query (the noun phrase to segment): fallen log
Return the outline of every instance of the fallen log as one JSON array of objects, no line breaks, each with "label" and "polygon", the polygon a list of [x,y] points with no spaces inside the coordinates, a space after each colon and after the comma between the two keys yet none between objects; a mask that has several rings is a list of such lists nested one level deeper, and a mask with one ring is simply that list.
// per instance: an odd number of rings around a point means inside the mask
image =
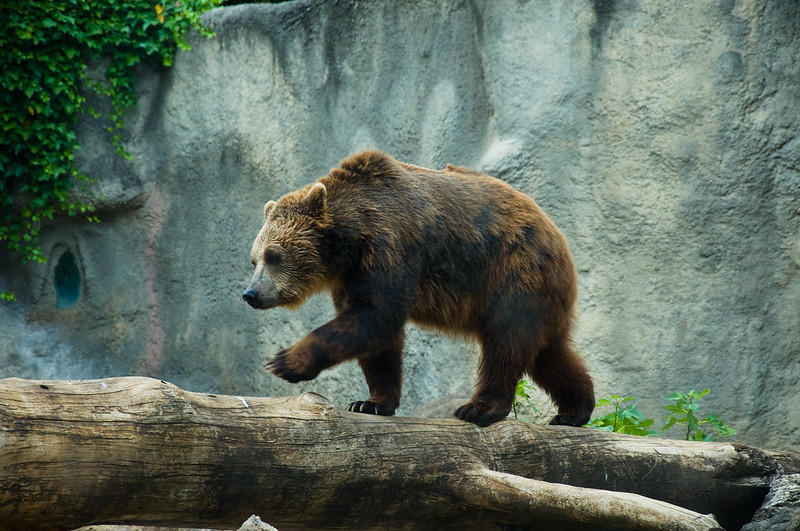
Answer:
[{"label": "fallen log", "polygon": [[457,420],[380,417],[337,410],[324,398],[312,393],[282,398],[233,397],[187,392],[165,382],[147,378],[129,377],[81,381],[0,380],[0,529],[71,529],[95,523],[236,528],[253,513],[280,529],[463,528],[562,528],[717,529],[717,520],[728,529],[739,529],[760,505],[779,466],[771,455],[755,448],[725,443],[700,443],[618,435],[591,429],[535,426],[509,419],[483,429]]}]

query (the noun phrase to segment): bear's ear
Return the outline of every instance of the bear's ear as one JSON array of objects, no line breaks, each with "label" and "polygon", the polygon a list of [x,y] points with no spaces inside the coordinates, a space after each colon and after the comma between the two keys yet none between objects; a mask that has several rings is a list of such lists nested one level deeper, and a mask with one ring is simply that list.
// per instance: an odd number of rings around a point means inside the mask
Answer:
[{"label": "bear's ear", "polygon": [[321,183],[316,183],[308,190],[307,194],[299,206],[299,209],[302,213],[311,217],[318,217],[323,215],[325,210],[325,201],[327,193],[326,187]]},{"label": "bear's ear", "polygon": [[276,205],[276,201],[270,201],[265,204],[264,209],[264,214],[265,220],[268,218],[269,214],[275,206]]}]

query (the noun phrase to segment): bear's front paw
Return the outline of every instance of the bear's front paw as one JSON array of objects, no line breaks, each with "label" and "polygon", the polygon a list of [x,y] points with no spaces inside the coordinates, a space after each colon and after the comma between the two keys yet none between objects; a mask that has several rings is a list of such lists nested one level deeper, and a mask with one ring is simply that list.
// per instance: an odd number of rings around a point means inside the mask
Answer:
[{"label": "bear's front paw", "polygon": [[300,381],[312,380],[318,375],[320,371],[307,366],[303,366],[295,361],[293,357],[289,355],[289,349],[280,352],[265,364],[266,369],[275,375],[292,383],[296,383]]},{"label": "bear's front paw", "polygon": [[455,411],[454,415],[459,419],[479,425],[484,427],[503,419],[509,414],[510,409],[500,409],[492,407],[482,400],[476,400],[462,406]]},{"label": "bear's front paw", "polygon": [[396,407],[367,400],[368,401],[356,401],[349,404],[347,408],[348,411],[386,416],[390,416],[394,415]]}]

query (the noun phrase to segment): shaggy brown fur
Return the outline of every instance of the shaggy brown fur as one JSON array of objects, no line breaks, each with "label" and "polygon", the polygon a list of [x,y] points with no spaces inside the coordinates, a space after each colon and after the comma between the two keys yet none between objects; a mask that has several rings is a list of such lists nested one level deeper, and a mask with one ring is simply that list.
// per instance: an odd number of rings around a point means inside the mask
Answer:
[{"label": "shaggy brown fur", "polygon": [[449,165],[441,172],[404,164],[378,151],[369,151],[348,158],[316,182],[265,205],[265,223],[253,245],[251,257],[256,272],[243,297],[253,308],[266,309],[281,305],[295,307],[314,291],[329,290],[336,308],[336,317],[272,359],[265,366],[276,375],[291,382],[312,379],[325,369],[349,359],[357,359],[369,384],[370,398],[350,404],[349,410],[384,415],[393,415],[401,396],[401,355],[406,321],[479,340],[483,352],[474,397],[454,413],[461,419],[485,426],[508,415],[518,380],[527,373],[552,399],[559,409],[551,424],[581,425],[587,422],[594,405],[593,384],[584,364],[571,345],[570,332],[576,295],[576,276],[564,237],[533,200],[497,179],[466,169]]}]

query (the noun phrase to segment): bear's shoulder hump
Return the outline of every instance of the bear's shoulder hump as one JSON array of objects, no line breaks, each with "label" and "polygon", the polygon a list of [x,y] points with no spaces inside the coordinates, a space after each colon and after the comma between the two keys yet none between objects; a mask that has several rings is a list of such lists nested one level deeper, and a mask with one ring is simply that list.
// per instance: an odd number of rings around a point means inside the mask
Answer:
[{"label": "bear's shoulder hump", "polygon": [[351,156],[343,160],[338,167],[331,170],[330,175],[335,178],[342,179],[361,179],[390,178],[397,177],[402,173],[403,169],[400,163],[390,156],[380,151],[373,150],[371,151],[365,151]]}]

